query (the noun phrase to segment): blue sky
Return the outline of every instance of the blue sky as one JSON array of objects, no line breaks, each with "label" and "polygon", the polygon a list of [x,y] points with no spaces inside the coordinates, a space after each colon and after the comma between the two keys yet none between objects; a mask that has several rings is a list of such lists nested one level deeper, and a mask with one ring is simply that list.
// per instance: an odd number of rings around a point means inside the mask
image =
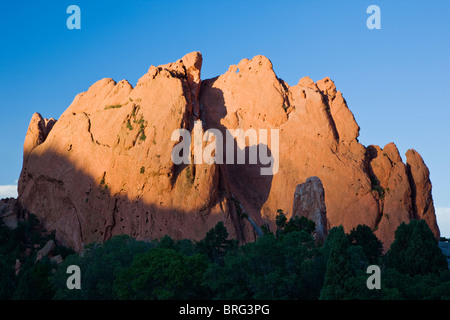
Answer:
[{"label": "blue sky", "polygon": [[[99,1],[24,1],[2,2],[0,9],[0,196],[13,193],[22,165],[22,147],[28,124],[34,112],[39,112],[45,117],[59,117],[79,92],[86,91],[91,84],[102,78],[127,79],[134,85],[150,66],[175,61],[190,51],[201,51],[204,59],[202,78],[206,79],[224,73],[230,65],[259,54],[267,56],[272,62],[277,75],[293,86],[305,75],[316,81],[328,75],[343,94],[361,129],[360,142],[365,145],[376,144],[381,146],[395,141],[403,157],[407,149],[414,148],[421,153],[431,172],[435,205],[438,211],[438,223],[444,236],[450,237],[450,173],[448,169],[450,128],[447,123],[450,116],[449,88],[450,58],[449,23],[450,1],[377,1],[352,0],[332,1],[233,1],[173,1]],[[381,30],[369,30],[366,26],[367,6],[377,4],[381,10]],[[81,8],[81,30],[68,30],[66,8],[73,3]]]}]

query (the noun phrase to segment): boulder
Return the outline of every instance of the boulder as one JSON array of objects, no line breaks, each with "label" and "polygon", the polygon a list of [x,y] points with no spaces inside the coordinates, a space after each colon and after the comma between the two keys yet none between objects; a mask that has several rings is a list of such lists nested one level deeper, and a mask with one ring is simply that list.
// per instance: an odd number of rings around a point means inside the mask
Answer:
[{"label": "boulder", "polygon": [[53,250],[55,246],[55,242],[53,240],[49,240],[42,249],[40,249],[37,253],[36,258],[36,262],[49,255],[49,253]]},{"label": "boulder", "polygon": [[292,212],[292,216],[297,216],[299,217],[303,216],[316,223],[316,227],[314,237],[317,242],[323,243],[327,237],[328,231],[328,227],[326,215],[325,194],[322,182],[318,177],[309,177],[305,183],[297,185],[294,195],[294,200]]},{"label": "boulder", "polygon": [[16,277],[20,272],[21,268],[21,263],[19,259],[16,259],[15,264],[15,273]]},{"label": "boulder", "polygon": [[20,207],[18,203],[18,200],[13,198],[10,198],[6,199],[1,199],[0,202],[0,218],[3,222],[8,228],[13,229],[17,227],[19,221],[20,215]]},{"label": "boulder", "polygon": [[63,261],[63,259],[61,255],[55,255],[57,256],[53,256],[50,258],[50,262],[51,261],[57,264],[61,264]]}]

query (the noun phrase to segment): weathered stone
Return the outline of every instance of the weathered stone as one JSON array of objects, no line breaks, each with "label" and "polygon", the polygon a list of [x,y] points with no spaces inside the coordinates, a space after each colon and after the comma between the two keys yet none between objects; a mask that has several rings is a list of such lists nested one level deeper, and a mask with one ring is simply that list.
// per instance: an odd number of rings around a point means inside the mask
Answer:
[{"label": "weathered stone", "polygon": [[[269,60],[262,56],[243,60],[218,77],[201,82],[201,54],[195,51],[175,62],[157,67],[151,66],[134,88],[127,81],[101,80],[92,85],[88,91],[79,94],[58,120],[45,120],[38,114],[33,115],[24,143],[24,162],[18,188],[20,206],[38,216],[48,230],[56,230],[56,238],[63,244],[79,250],[86,244],[96,241],[104,241],[117,234],[128,234],[138,239],[153,239],[168,235],[176,239],[188,238],[199,240],[219,221],[224,221],[230,235],[242,242],[253,241],[256,237],[253,226],[274,225],[277,209],[289,212],[294,201],[294,189],[313,175],[321,180],[325,193],[327,228],[343,225],[346,233],[359,224],[365,224],[374,230],[387,249],[393,240],[395,230],[402,221],[424,218],[438,237],[438,232],[431,195],[431,185],[426,167],[419,155],[410,151],[406,167],[393,143],[382,148],[371,146],[367,148],[358,142],[359,127],[344,98],[331,79],[325,78],[315,82],[305,76],[293,87],[277,77]],[[230,129],[279,129],[279,171],[274,176],[261,176],[259,169],[265,165],[202,164],[176,165],[171,160],[172,148],[180,142],[171,140],[173,130],[182,128],[192,132],[196,119],[202,119],[203,130],[218,129],[224,136]],[[247,152],[262,145],[248,142],[237,146]],[[245,209],[248,220],[241,217],[235,203]]]},{"label": "weathered stone", "polygon": [[309,177],[305,183],[297,185],[294,195],[294,200],[292,212],[292,216],[297,216],[299,217],[303,216],[311,220],[316,224],[316,228],[314,236],[317,242],[323,243],[327,237],[328,231],[328,227],[326,215],[325,194],[321,180],[317,177]]},{"label": "weathered stone", "polygon": [[55,246],[55,242],[53,240],[49,240],[42,249],[40,249],[37,253],[36,257],[36,261],[40,261],[43,258],[47,256],[53,250]]},{"label": "weathered stone", "polygon": [[50,262],[51,261],[57,264],[61,264],[63,261],[63,259],[61,255],[55,255],[57,256],[53,256],[50,258]]},{"label": "weathered stone", "polygon": [[16,277],[20,272],[21,268],[21,263],[19,259],[16,259],[15,264],[15,273]]},{"label": "weathered stone", "polygon": [[417,219],[424,219],[437,238],[439,240],[440,234],[436,219],[435,210],[432,195],[432,185],[430,179],[430,173],[422,158],[418,152],[413,149],[411,149],[406,152],[407,162],[407,170],[412,190],[412,198],[414,217]]},{"label": "weathered stone", "polygon": [[8,228],[13,229],[17,227],[19,219],[20,209],[19,205],[17,200],[13,198],[9,198],[7,199],[1,199],[0,202],[0,218],[1,220]]}]

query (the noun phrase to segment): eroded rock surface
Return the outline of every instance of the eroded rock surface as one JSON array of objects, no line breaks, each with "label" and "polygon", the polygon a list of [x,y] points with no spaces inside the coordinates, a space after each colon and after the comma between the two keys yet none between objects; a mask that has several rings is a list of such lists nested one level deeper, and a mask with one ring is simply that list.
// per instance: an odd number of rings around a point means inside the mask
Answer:
[{"label": "eroded rock surface", "polygon": [[[196,51],[173,63],[150,68],[134,88],[125,80],[118,82],[108,78],[98,81],[85,92],[79,94],[58,120],[45,120],[38,114],[33,115],[24,143],[24,163],[19,182],[19,202],[22,207],[38,216],[49,230],[55,229],[57,240],[78,250],[90,242],[108,240],[112,235],[125,233],[140,239],[154,239],[167,234],[176,239],[188,238],[199,240],[219,221],[224,221],[231,235],[242,242],[253,241],[256,235],[254,226],[274,225],[277,210],[281,209],[290,216],[297,186],[313,176],[321,180],[325,193],[327,228],[342,224],[347,232],[359,224],[365,224],[374,229],[387,248],[393,240],[395,228],[403,221],[424,218],[438,238],[439,232],[435,217],[428,170],[419,154],[412,150],[407,152],[407,165],[403,163],[395,144],[389,144],[382,149],[375,146],[366,147],[358,142],[359,128],[341,93],[329,77],[315,82],[306,76],[292,87],[275,75],[270,60],[262,56],[242,60],[238,65],[232,65],[226,73],[216,78],[201,81],[202,55]],[[260,170],[265,164],[189,164],[175,165],[171,158],[172,148],[181,141],[171,141],[172,131],[182,128],[192,132],[196,120],[202,120],[203,130],[217,129],[225,136],[229,130],[279,129],[279,168],[275,175],[262,176]],[[247,152],[264,147],[260,140],[235,146]],[[269,149],[272,145],[270,134],[266,143]],[[246,215],[240,214],[241,208],[245,209]]]},{"label": "eroded rock surface", "polygon": [[297,185],[294,195],[294,200],[292,212],[294,216],[302,217],[303,216],[311,220],[316,224],[316,228],[314,236],[316,241],[322,243],[325,241],[328,233],[328,227],[326,215],[325,194],[321,180],[317,177],[310,177],[302,184]]}]

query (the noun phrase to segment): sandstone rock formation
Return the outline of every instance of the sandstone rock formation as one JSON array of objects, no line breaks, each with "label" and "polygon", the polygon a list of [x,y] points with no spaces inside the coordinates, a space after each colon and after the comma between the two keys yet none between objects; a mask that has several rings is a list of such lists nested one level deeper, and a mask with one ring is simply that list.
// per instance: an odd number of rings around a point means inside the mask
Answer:
[{"label": "sandstone rock formation", "polygon": [[294,200],[292,212],[292,216],[297,216],[299,217],[303,216],[311,220],[316,224],[316,228],[314,236],[316,241],[323,243],[327,236],[328,227],[326,215],[325,194],[321,180],[317,177],[309,177],[305,183],[297,185],[294,195]]},{"label": "sandstone rock formation", "polygon": [[[150,67],[149,72],[142,77],[134,88],[126,81],[115,82],[111,79],[100,80],[90,87],[88,91],[77,95],[71,105],[61,116],[46,136],[44,127],[35,124],[40,115],[34,115],[30,127],[38,130],[29,130],[25,144],[26,154],[19,184],[19,202],[29,211],[36,214],[49,230],[56,230],[57,240],[78,250],[85,244],[108,239],[115,234],[126,233],[139,239],[157,238],[167,234],[177,238],[191,237],[198,240],[219,221],[226,220],[228,229],[234,231],[236,223],[230,217],[228,197],[219,194],[226,192],[219,184],[219,168],[215,165],[204,165],[174,166],[170,153],[177,142],[170,141],[173,130],[180,128],[192,129],[198,107],[198,99],[202,58],[199,53],[192,53],[177,62],[158,67]],[[34,137],[46,137],[44,143]]]},{"label": "sandstone rock formation", "polygon": [[42,249],[40,249],[37,253],[36,257],[36,261],[40,261],[43,258],[49,255],[51,251],[55,248],[55,243],[53,240],[49,240]]},{"label": "sandstone rock formation", "polygon": [[21,212],[20,207],[18,204],[18,200],[13,198],[10,198],[6,199],[1,199],[0,202],[0,218],[3,223],[9,228],[13,229],[17,227],[20,217]]},{"label": "sandstone rock formation", "polygon": [[422,158],[418,152],[413,149],[407,151],[406,155],[407,159],[407,168],[408,176],[410,180],[412,196],[412,201],[414,216],[417,219],[424,219],[432,230],[438,230],[435,213],[435,210],[431,193],[432,187],[429,175],[430,175],[429,171]]},{"label": "sandstone rock formation", "polygon": [[[387,248],[392,243],[394,231],[400,222],[423,217],[438,238],[439,232],[434,214],[428,170],[416,151],[409,151],[407,166],[403,163],[395,145],[389,144],[382,149],[375,146],[366,147],[358,142],[359,128],[341,93],[329,78],[314,82],[308,77],[301,78],[297,85],[291,87],[274,73],[271,62],[263,56],[243,60],[219,77],[200,81],[202,56],[195,51],[174,63],[150,68],[134,88],[125,80],[117,83],[111,79],[103,79],[92,85],[88,91],[79,94],[57,121],[44,119],[38,114],[33,115],[24,143],[24,161],[19,183],[19,202],[22,207],[40,218],[49,230],[55,229],[57,240],[78,250],[90,242],[108,240],[112,235],[126,233],[139,239],[153,239],[168,234],[176,239],[187,238],[198,240],[219,221],[224,221],[231,235],[242,242],[254,240],[257,235],[254,226],[273,225],[278,208],[291,213],[295,187],[311,176],[319,177],[325,190],[328,227],[343,225],[347,232],[359,224],[365,224],[374,229]],[[172,131],[180,128],[193,131],[195,120],[202,120],[204,130],[217,129],[225,135],[232,129],[279,129],[279,170],[274,176],[262,176],[259,169],[266,165],[260,161],[256,164],[173,164],[170,151],[180,142],[171,140]],[[248,141],[243,145],[234,144],[247,153],[273,145],[270,136],[267,143]]]}]

